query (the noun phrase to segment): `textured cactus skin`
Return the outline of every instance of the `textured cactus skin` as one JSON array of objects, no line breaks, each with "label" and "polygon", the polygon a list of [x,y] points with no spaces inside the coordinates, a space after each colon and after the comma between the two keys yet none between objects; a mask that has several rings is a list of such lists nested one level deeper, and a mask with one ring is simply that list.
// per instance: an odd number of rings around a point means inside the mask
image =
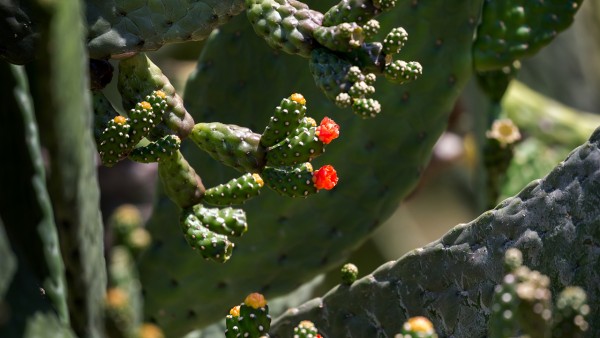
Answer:
[{"label": "textured cactus skin", "polygon": [[137,162],[144,163],[159,162],[163,158],[169,158],[175,154],[175,152],[179,150],[180,146],[180,141],[178,137],[174,135],[167,135],[162,138],[152,142],[144,146],[137,147],[129,154],[129,158]]},{"label": "textured cactus skin", "polygon": [[[315,299],[277,319],[272,325],[273,337],[288,337],[287,333],[300,318],[312,320],[326,336],[367,337],[376,336],[377,332],[390,334],[401,329],[398,323],[407,316],[422,314],[431,319],[441,336],[474,337],[486,336],[486,322],[494,286],[502,281],[503,274],[504,250],[510,246],[522,250],[525,264],[549,276],[554,293],[568,285],[578,285],[587,291],[592,313],[599,310],[597,300],[600,296],[598,244],[600,215],[596,206],[599,200],[598,187],[600,176],[600,130],[596,130],[589,141],[570,154],[568,158],[543,179],[534,181],[516,196],[503,201],[496,209],[487,212],[468,224],[458,225],[439,240],[380,267],[370,275],[355,282],[351,288],[336,287],[323,297]],[[590,329],[585,335],[591,337],[598,336],[600,328],[597,318],[590,318]],[[327,316],[333,306],[338,316]],[[439,278],[426,278],[434,271]],[[389,296],[390,292],[396,295],[392,300]]]},{"label": "textured cactus skin", "polygon": [[155,140],[169,134],[175,134],[182,139],[186,138],[194,125],[194,121],[190,114],[186,111],[181,98],[175,91],[169,80],[162,72],[143,52],[119,62],[119,71],[118,88],[122,96],[123,106],[127,109],[132,109],[139,102],[143,101],[148,93],[159,90],[166,94],[166,99],[167,107],[162,116],[157,111],[158,119],[163,119],[151,132],[148,139]]},{"label": "textured cactus skin", "polygon": [[[525,1],[517,0],[506,1],[500,0],[491,0],[485,2],[482,15],[483,24],[479,27],[476,40],[474,44],[474,67],[479,71],[498,69],[509,65],[515,60],[532,55],[551,41],[560,32],[570,26],[574,16],[583,0],[553,0],[540,3],[529,3]],[[506,29],[501,27],[511,27]]]},{"label": "textured cactus skin", "polygon": [[313,174],[313,169],[311,163],[303,163],[295,166],[283,167],[265,167],[262,173],[265,184],[282,195],[290,197],[305,197],[312,194],[316,194],[317,190],[312,180]]},{"label": "textured cactus skin", "polygon": [[226,206],[245,203],[248,200],[258,195],[264,183],[261,177],[256,174],[252,174],[248,173],[240,177],[233,179],[226,183],[207,189],[204,195],[203,202],[213,205],[222,206]]},{"label": "textured cactus skin", "polygon": [[203,0],[199,1],[185,0],[178,0],[172,1],[166,0],[156,1],[149,4],[143,1],[130,1],[124,2],[113,0],[87,0],[86,15],[89,28],[88,49],[91,57],[99,59],[144,51],[155,50],[168,43],[188,41],[192,40],[197,41],[205,39],[213,29],[226,22],[231,18],[244,10],[244,0]]},{"label": "textured cactus skin", "polygon": [[228,260],[231,256],[234,244],[230,242],[227,236],[221,234],[217,234],[209,230],[197,217],[193,209],[189,209],[182,212],[180,223],[185,239],[192,248],[199,251],[202,256],[207,259],[212,259],[221,262]]},{"label": "textured cactus skin", "polygon": [[265,157],[265,151],[264,147],[260,145],[260,135],[247,128],[234,125],[229,125],[217,122],[211,123],[199,123],[195,125],[192,131],[191,138],[199,148],[207,152],[214,158],[224,164],[232,167],[242,172],[258,173],[264,166],[266,162]]},{"label": "textured cactus skin", "polygon": [[293,131],[298,127],[305,114],[306,110],[305,100],[304,97],[293,100],[291,95],[290,98],[286,98],[281,101],[280,105],[275,108],[275,111],[263,133],[259,143],[265,147],[270,147],[282,141]]},{"label": "textured cactus skin", "polygon": [[341,0],[340,2],[331,8],[324,14],[323,21],[323,26],[332,26],[346,22],[355,22],[359,24],[367,23],[366,22],[382,12],[382,10],[375,5],[373,0]]},{"label": "textured cactus skin", "polygon": [[222,235],[238,237],[244,234],[247,230],[248,225],[247,225],[245,212],[240,209],[235,209],[230,207],[219,209],[221,208],[206,208],[201,203],[192,207],[193,213],[203,225],[211,231]]},{"label": "textured cactus skin", "polygon": [[[155,212],[147,227],[154,237],[164,239],[160,245],[152,246],[140,262],[140,275],[146,291],[146,319],[154,318],[168,335],[184,334],[188,330],[218,319],[217,313],[224,313],[223,303],[234,304],[249,291],[264,291],[270,297],[287,292],[321,272],[343,262],[348,254],[395,209],[399,200],[414,186],[433,145],[444,128],[453,102],[470,75],[472,38],[482,5],[481,1],[462,2],[452,6],[452,15],[440,15],[449,10],[445,1],[432,1],[425,5],[413,7],[410,3],[398,3],[395,10],[380,17],[383,32],[401,23],[411,35],[410,42],[401,51],[407,58],[419,60],[427,71],[418,81],[399,87],[382,82],[380,102],[389,109],[368,124],[336,108],[314,84],[312,77],[306,70],[306,59],[274,52],[248,26],[246,17],[239,17],[223,27],[205,47],[198,69],[186,86],[186,106],[197,121],[218,121],[237,124],[260,130],[268,123],[274,102],[257,95],[255,86],[247,85],[256,79],[270,79],[260,85],[260,93],[269,92],[271,97],[286,97],[293,91],[302,93],[318,121],[325,113],[344,128],[340,138],[328,146],[325,157],[339,171],[340,183],[331,192],[322,192],[307,199],[284,199],[265,188],[259,198],[248,201],[245,208],[250,224],[260,224],[261,231],[250,231],[236,242],[236,255],[224,265],[202,264],[186,245],[165,239],[181,237],[176,228],[163,226],[178,217],[178,210],[160,198]],[[193,166],[201,169],[204,181],[209,187],[239,176],[195,149],[183,147],[182,151]],[[236,56],[253,54],[249,67],[236,67],[234,76],[223,76],[230,73]],[[203,304],[189,304],[189,293],[203,294]],[[439,24],[422,27],[424,20],[431,20]],[[259,260],[260,274],[250,270]],[[236,92],[236,101],[224,93]],[[278,212],[263,212],[277,205]],[[397,157],[398,163],[383,160]],[[177,287],[171,287],[171,280],[177,280]],[[436,45],[437,38],[444,42]]]},{"label": "textured cactus skin", "polygon": [[239,316],[232,316],[231,314],[226,316],[226,327],[225,336],[226,338],[261,337],[268,337],[268,333],[270,328],[271,317],[269,315],[269,308],[266,304],[264,307],[254,308],[243,303],[239,306]]},{"label": "textured cactus skin", "polygon": [[159,163],[158,168],[158,173],[167,194],[179,207],[184,208],[200,203],[205,190],[204,186],[201,179],[196,173],[194,169],[183,156],[178,149],[172,156],[163,158]]}]

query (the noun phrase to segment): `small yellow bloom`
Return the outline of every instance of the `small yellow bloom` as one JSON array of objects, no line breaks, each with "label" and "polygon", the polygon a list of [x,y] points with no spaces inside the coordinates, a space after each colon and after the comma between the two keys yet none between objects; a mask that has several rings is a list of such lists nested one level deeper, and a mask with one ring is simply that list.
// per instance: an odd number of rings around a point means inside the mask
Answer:
[{"label": "small yellow bloom", "polygon": [[433,333],[434,331],[433,325],[430,320],[425,317],[420,316],[416,316],[408,319],[404,324],[404,330],[409,331],[416,332],[429,333]]},{"label": "small yellow bloom", "polygon": [[166,94],[162,91],[160,90],[158,90],[154,92],[155,95],[160,98],[164,99],[166,98]]},{"label": "small yellow bloom", "polygon": [[151,110],[152,108],[151,104],[150,103],[146,101],[142,101],[140,104],[141,107],[146,110]]},{"label": "small yellow bloom", "polygon": [[306,99],[302,96],[304,95],[297,93],[295,93],[290,96],[290,98],[291,100],[296,102],[302,105],[305,105],[306,103]]},{"label": "small yellow bloom", "polygon": [[120,115],[115,117],[114,116],[113,121],[116,123],[120,125],[122,125],[126,123],[126,118],[123,116]]},{"label": "small yellow bloom", "polygon": [[253,173],[255,174],[252,174],[253,177],[257,184],[261,187],[265,186],[264,185],[264,182],[262,178],[259,174]]},{"label": "small yellow bloom", "polygon": [[508,119],[501,119],[494,121],[491,129],[485,133],[488,138],[495,139],[500,143],[502,147],[516,142],[521,139],[521,135],[518,127],[514,124],[512,120]]},{"label": "small yellow bloom", "polygon": [[266,300],[264,296],[262,294],[258,293],[253,293],[248,295],[244,301],[245,305],[249,306],[255,309],[258,309],[266,306]]},{"label": "small yellow bloom", "polygon": [[240,306],[239,305],[232,308],[231,309],[229,313],[231,316],[235,317],[239,317],[240,313]]}]

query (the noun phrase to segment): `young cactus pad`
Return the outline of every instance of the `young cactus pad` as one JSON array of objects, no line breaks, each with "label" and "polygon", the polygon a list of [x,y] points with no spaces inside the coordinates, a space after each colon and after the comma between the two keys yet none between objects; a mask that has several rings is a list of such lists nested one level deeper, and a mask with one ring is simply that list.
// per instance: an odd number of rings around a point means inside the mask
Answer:
[{"label": "young cactus pad", "polygon": [[260,175],[248,173],[240,177],[232,179],[228,182],[206,190],[203,200],[205,203],[220,206],[225,206],[241,204],[254,197],[259,195],[261,188],[265,185]]},{"label": "young cactus pad", "polygon": [[263,295],[258,293],[253,293],[248,295],[243,303],[231,309],[229,315],[226,316],[226,329],[225,334],[226,338],[257,338],[267,336],[269,332],[271,319],[268,306]]}]

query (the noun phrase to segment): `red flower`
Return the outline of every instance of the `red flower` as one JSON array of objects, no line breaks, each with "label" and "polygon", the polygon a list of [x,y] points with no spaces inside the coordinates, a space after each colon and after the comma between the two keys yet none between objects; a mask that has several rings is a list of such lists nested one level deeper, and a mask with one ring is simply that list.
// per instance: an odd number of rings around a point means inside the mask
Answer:
[{"label": "red flower", "polygon": [[334,121],[328,117],[324,117],[319,126],[316,127],[316,134],[321,142],[328,144],[339,136],[339,125]]},{"label": "red flower", "polygon": [[313,179],[314,185],[318,190],[322,189],[331,190],[337,184],[338,180],[337,172],[335,170],[331,165],[325,165],[313,173]]},{"label": "red flower", "polygon": [[314,337],[317,338],[321,338],[323,337],[319,334],[318,334]]}]

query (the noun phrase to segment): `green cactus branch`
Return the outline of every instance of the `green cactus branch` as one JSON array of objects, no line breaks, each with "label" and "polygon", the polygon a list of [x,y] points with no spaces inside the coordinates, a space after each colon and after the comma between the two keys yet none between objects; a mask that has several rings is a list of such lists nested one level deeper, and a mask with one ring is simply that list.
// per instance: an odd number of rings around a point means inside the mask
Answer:
[{"label": "green cactus branch", "polygon": [[[504,251],[511,246],[521,249],[526,264],[548,275],[553,292],[571,284],[580,286],[587,292],[592,314],[599,311],[600,283],[598,246],[600,214],[597,209],[600,168],[600,130],[596,130],[588,142],[576,149],[544,179],[533,182],[517,195],[504,201],[493,210],[488,211],[469,224],[458,225],[439,240],[409,253],[398,260],[387,263],[369,275],[357,281],[349,287],[341,286],[334,288],[322,298],[317,298],[282,316],[273,323],[272,331],[274,337],[285,337],[299,319],[312,320],[326,336],[370,337],[399,331],[402,320],[414,315],[423,315],[431,319],[441,336],[479,337],[486,335],[486,322],[494,286],[500,283],[503,275]],[[598,336],[600,327],[597,317],[591,316],[589,336]]]}]

